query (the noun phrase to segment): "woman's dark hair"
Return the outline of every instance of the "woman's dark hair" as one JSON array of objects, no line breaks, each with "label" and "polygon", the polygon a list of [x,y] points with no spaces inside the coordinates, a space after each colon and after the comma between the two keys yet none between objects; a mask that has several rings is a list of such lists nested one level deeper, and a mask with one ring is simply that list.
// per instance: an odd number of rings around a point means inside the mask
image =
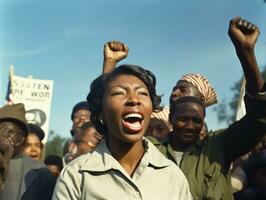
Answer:
[{"label": "woman's dark hair", "polygon": [[172,102],[172,104],[170,106],[169,120],[171,120],[174,115],[174,114],[176,110],[176,108],[179,104],[193,102],[191,103],[195,103],[199,105],[203,108],[204,114],[204,118],[206,114],[205,107],[205,105],[203,101],[200,99],[196,97],[192,96],[185,96],[183,97],[182,97]]},{"label": "woman's dark hair", "polygon": [[160,105],[161,101],[161,96],[156,95],[156,88],[155,90],[156,83],[156,79],[153,73],[138,66],[134,65],[130,65],[121,65],[111,72],[106,74],[103,74],[97,78],[93,81],[90,87],[90,91],[87,97],[87,101],[89,105],[89,108],[91,112],[91,119],[96,129],[99,133],[107,135],[107,127],[101,122],[101,118],[100,114],[102,109],[102,103],[106,88],[110,81],[114,80],[118,76],[123,74],[132,75],[142,80],[147,87],[149,92],[153,107],[153,111],[159,111],[163,109]]}]

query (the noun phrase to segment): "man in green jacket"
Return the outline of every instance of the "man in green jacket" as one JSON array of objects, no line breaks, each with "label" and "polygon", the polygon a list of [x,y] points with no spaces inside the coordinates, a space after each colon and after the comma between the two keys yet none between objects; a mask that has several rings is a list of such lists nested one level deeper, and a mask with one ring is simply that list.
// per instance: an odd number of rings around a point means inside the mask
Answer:
[{"label": "man in green jacket", "polygon": [[230,178],[230,165],[233,160],[246,153],[254,146],[256,145],[266,131],[266,92],[264,82],[258,68],[255,56],[254,49],[259,33],[259,29],[254,25],[238,17],[230,21],[228,33],[234,45],[245,75],[246,81],[246,93],[245,100],[247,114],[239,121],[234,123],[226,129],[217,131],[210,133],[202,142],[198,138],[204,120],[205,114],[196,104],[200,105],[200,103],[188,104],[184,106],[185,101],[181,100],[182,98],[171,104],[169,119],[173,127],[173,132],[169,134],[168,140],[163,143],[153,138],[149,138],[165,156],[180,166],[187,178],[190,186],[190,189],[194,199],[233,199]]}]

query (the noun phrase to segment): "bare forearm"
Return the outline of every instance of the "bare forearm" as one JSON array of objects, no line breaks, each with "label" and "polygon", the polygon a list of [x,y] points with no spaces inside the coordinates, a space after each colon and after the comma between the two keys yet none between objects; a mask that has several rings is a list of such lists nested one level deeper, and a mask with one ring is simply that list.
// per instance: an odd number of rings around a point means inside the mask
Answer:
[{"label": "bare forearm", "polygon": [[264,81],[259,69],[256,59],[255,54],[253,49],[249,49],[251,50],[239,51],[237,51],[237,54],[242,66],[243,70],[246,80],[246,88],[249,93],[253,96],[257,94],[258,92],[262,90],[264,83]]},{"label": "bare forearm", "polygon": [[103,72],[103,74],[108,73],[114,70],[116,66],[116,64],[117,64],[115,60],[111,59],[104,59],[103,66],[102,74]]}]

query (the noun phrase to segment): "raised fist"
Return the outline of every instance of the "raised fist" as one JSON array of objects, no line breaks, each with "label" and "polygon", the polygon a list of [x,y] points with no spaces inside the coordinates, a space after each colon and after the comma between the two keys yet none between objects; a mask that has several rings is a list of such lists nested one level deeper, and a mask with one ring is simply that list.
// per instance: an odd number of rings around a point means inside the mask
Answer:
[{"label": "raised fist", "polygon": [[128,53],[128,48],[124,43],[117,41],[110,41],[104,45],[104,60],[111,59],[117,63],[118,62],[123,59],[127,57]]},{"label": "raised fist", "polygon": [[228,32],[229,35],[237,51],[240,50],[254,50],[255,45],[258,37],[259,35],[259,30],[257,26],[251,23],[246,20],[239,17],[236,17],[230,21]]}]

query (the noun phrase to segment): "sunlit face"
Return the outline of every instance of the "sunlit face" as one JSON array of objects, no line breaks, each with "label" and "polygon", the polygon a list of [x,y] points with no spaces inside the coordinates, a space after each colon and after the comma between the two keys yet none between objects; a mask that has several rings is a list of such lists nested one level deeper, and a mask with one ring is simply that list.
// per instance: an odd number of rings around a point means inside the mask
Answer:
[{"label": "sunlit face", "polygon": [[95,128],[93,127],[91,127],[81,131],[83,131],[83,133],[80,133],[74,136],[74,141],[77,146],[77,154],[80,155],[85,154],[91,151],[96,148],[96,147],[100,141],[100,137]]},{"label": "sunlit face", "polygon": [[149,92],[147,87],[142,80],[132,75],[119,75],[110,81],[105,92],[102,104],[102,114],[103,118],[106,123],[108,131],[108,138],[110,141],[113,140],[129,143],[134,143],[141,140],[148,126],[150,118],[152,111],[152,104]]},{"label": "sunlit face", "polygon": [[190,83],[186,81],[178,81],[175,87],[174,87],[170,97],[170,103],[173,102],[181,97],[188,96],[192,96],[196,97],[201,98],[201,95],[199,91],[195,86]]},{"label": "sunlit face", "polygon": [[160,119],[156,118],[151,118],[150,121],[148,128],[146,132],[147,137],[148,136],[152,136],[159,139],[163,139],[166,138],[170,130],[169,129],[165,123]]},{"label": "sunlit face", "polygon": [[27,136],[24,148],[24,154],[25,154],[36,160],[40,160],[42,155],[41,156],[42,150],[41,141],[39,139],[36,134],[32,133],[28,133],[30,134]]},{"label": "sunlit face", "polygon": [[178,141],[182,143],[182,144],[189,145],[195,142],[198,138],[204,123],[204,110],[201,106],[196,103],[192,102],[184,102],[186,103],[181,103],[176,106],[175,113],[173,114],[172,123],[174,135],[174,137],[176,137]]},{"label": "sunlit face", "polygon": [[16,155],[21,152],[25,138],[25,134],[20,127],[16,123],[10,122],[6,122],[2,121],[4,122],[0,122],[0,136],[1,140],[6,141],[4,142],[9,144],[7,145],[11,145],[14,149],[14,155]]},{"label": "sunlit face", "polygon": [[82,109],[78,110],[75,114],[74,112],[73,125],[75,127],[76,127],[80,128],[84,123],[90,121],[90,114],[91,114],[88,110]]}]

